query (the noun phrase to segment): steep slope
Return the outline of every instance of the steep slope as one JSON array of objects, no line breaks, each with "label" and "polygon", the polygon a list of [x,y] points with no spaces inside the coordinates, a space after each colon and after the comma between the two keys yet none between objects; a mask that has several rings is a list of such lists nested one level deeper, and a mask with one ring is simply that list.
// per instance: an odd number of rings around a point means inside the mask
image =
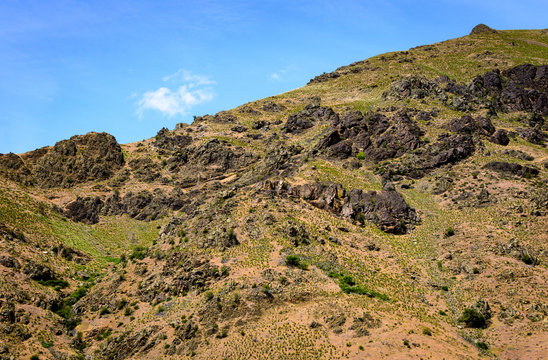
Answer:
[{"label": "steep slope", "polygon": [[373,57],[316,77],[302,88],[178,125],[174,130],[162,129],[154,138],[121,146],[108,134],[89,133],[25,154],[0,154],[0,297],[0,357],[86,358],[102,359],[151,358],[288,359],[439,358],[454,359],[488,357],[541,359],[548,351],[546,336],[547,297],[548,155],[546,148],[548,122],[548,30],[494,31],[480,25],[467,37]]}]

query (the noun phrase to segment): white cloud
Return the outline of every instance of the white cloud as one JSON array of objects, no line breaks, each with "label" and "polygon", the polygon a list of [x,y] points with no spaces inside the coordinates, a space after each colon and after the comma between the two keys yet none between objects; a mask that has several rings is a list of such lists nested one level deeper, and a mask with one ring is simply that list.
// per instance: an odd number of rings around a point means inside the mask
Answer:
[{"label": "white cloud", "polygon": [[297,70],[297,66],[294,64],[289,64],[284,67],[270,74],[270,80],[275,81],[286,81],[289,75]]},{"label": "white cloud", "polygon": [[166,86],[162,86],[156,90],[144,92],[137,103],[137,115],[141,118],[145,110],[151,110],[158,111],[167,116],[186,115],[190,108],[196,105],[210,101],[215,98],[215,94],[211,86],[216,83],[205,76],[193,74],[187,71],[179,70],[175,73],[161,78],[165,82],[172,82],[180,84],[173,90]]},{"label": "white cloud", "polygon": [[181,81],[187,82],[195,86],[198,85],[212,85],[217,83],[211,80],[206,76],[194,74],[189,71],[184,70],[180,69],[173,74],[165,76],[161,80],[165,82],[172,81]]}]

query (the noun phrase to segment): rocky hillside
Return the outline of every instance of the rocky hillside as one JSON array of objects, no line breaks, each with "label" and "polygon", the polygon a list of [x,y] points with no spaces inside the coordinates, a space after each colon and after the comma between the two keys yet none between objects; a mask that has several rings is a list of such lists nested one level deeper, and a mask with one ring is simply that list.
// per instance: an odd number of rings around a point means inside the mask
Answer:
[{"label": "rocky hillside", "polygon": [[161,129],[154,138],[130,144],[118,144],[113,136],[103,133],[81,134],[26,154],[0,154],[0,359],[416,359],[474,359],[478,358],[543,359],[548,352],[548,231],[548,30],[495,31],[483,25],[475,28],[469,36],[373,57],[317,76],[302,88],[211,115],[197,116],[191,124],[180,124],[173,130]]}]

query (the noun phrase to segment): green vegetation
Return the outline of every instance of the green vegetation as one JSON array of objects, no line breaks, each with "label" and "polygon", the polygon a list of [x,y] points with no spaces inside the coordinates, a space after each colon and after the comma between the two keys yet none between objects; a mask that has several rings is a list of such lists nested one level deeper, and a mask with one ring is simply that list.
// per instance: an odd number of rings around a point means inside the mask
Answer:
[{"label": "green vegetation", "polygon": [[340,288],[343,292],[348,294],[353,293],[361,295],[365,295],[369,297],[374,297],[385,301],[389,300],[389,297],[373,290],[368,289],[357,284],[351,276],[337,273],[335,272],[329,272],[328,276],[338,279]]},{"label": "green vegetation", "polygon": [[308,270],[308,264],[304,262],[296,255],[288,255],[285,260],[285,263],[287,266],[294,267],[304,270]]},{"label": "green vegetation", "polygon": [[49,280],[38,280],[37,282],[45,286],[52,287],[54,290],[59,291],[69,286],[69,284],[67,281],[58,279],[51,279]]},{"label": "green vegetation", "polygon": [[133,260],[137,259],[138,260],[142,260],[146,257],[148,250],[148,248],[143,246],[138,246],[134,248],[129,256],[129,259]]},{"label": "green vegetation", "polygon": [[462,316],[459,318],[459,322],[463,322],[465,323],[467,327],[474,328],[485,328],[486,326],[486,318],[480,313],[476,310],[472,308],[466,308],[463,312]]},{"label": "green vegetation", "polygon": [[447,238],[455,235],[455,230],[451,227],[447,228],[444,232],[444,237],[446,237]]}]

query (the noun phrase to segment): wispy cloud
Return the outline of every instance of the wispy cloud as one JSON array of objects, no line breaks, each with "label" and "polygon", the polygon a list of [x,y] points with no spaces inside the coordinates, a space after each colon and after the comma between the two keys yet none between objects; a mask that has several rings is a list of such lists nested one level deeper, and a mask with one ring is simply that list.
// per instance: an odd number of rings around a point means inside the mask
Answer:
[{"label": "wispy cloud", "polygon": [[287,80],[287,75],[297,70],[297,66],[294,64],[290,64],[270,74],[270,80],[275,81],[282,81]]},{"label": "wispy cloud", "polygon": [[192,72],[180,69],[178,71],[170,75],[164,76],[161,80],[165,82],[176,81],[181,81],[189,83],[195,85],[212,85],[217,83],[211,80],[207,77],[202,75],[194,74]]},{"label": "wispy cloud", "polygon": [[179,69],[176,73],[162,77],[162,81],[175,85],[173,89],[167,86],[163,86],[153,91],[148,91],[143,94],[137,103],[137,115],[141,118],[146,110],[158,111],[167,116],[186,115],[193,106],[213,100],[215,97],[215,93],[212,87],[216,83],[205,76]]}]

